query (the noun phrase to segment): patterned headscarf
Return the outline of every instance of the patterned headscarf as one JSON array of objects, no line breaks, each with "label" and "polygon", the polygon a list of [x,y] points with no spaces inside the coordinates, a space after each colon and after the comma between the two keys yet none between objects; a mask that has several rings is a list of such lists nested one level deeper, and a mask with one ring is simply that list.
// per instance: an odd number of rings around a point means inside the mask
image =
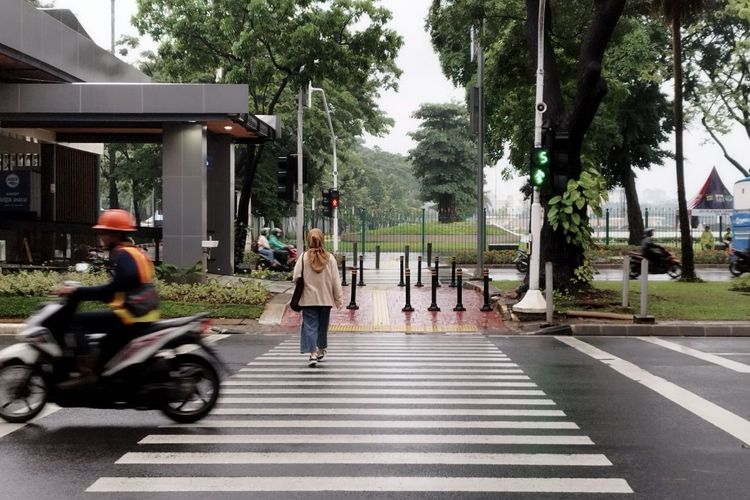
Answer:
[{"label": "patterned headscarf", "polygon": [[324,247],[324,236],[321,230],[317,228],[313,228],[308,232],[307,241],[310,265],[316,273],[320,273],[326,266],[329,258],[329,254]]}]

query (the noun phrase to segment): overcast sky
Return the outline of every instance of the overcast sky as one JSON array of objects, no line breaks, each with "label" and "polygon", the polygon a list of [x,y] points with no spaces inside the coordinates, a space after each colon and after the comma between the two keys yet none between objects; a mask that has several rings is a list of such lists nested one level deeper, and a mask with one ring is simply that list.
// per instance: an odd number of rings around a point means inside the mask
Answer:
[{"label": "overcast sky", "polygon": [[[395,125],[387,136],[379,138],[367,138],[367,144],[392,152],[405,154],[414,146],[407,133],[416,129],[419,123],[410,116],[423,102],[447,102],[453,100],[463,101],[464,90],[454,88],[441,73],[437,57],[424,30],[424,20],[431,0],[381,0],[381,4],[393,11],[392,28],[402,35],[404,42],[397,61],[403,72],[397,92],[385,92],[380,99],[380,107],[395,120]],[[724,183],[731,192],[734,182],[742,178],[741,174],[724,159],[720,149],[711,142],[706,142],[709,138],[698,124],[689,126],[685,136],[685,180],[688,200],[698,191],[713,167],[716,166]],[[55,0],[55,6],[71,9],[94,40],[102,47],[110,48],[110,2],[106,0]],[[663,167],[655,167],[646,172],[640,172],[637,187],[641,197],[651,201],[661,198],[676,199],[676,179],[673,160]],[[522,180],[507,183],[497,183],[496,169],[486,169],[486,189],[490,200],[512,198],[519,201],[518,190]],[[116,0],[116,39],[123,34],[137,34],[130,24],[130,19],[136,10],[136,0]],[[742,159],[741,153],[747,149],[749,139],[738,131],[725,142],[733,154]],[[529,120],[533,120],[533,110],[529,110]]]}]

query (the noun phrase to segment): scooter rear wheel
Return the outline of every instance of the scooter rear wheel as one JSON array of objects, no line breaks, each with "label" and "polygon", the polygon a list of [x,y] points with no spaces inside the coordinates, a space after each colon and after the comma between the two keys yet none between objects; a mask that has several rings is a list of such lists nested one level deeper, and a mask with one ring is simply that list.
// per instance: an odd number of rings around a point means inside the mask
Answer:
[{"label": "scooter rear wheel", "polygon": [[41,373],[33,366],[19,362],[4,365],[0,370],[0,418],[11,423],[24,423],[36,417],[46,405],[48,397],[48,387]]},{"label": "scooter rear wheel", "polygon": [[219,376],[211,363],[201,357],[192,355],[180,355],[173,360],[170,374],[174,374],[171,381],[177,386],[168,393],[167,400],[161,410],[168,417],[179,423],[192,423],[198,421],[209,413],[216,404],[220,390]]}]

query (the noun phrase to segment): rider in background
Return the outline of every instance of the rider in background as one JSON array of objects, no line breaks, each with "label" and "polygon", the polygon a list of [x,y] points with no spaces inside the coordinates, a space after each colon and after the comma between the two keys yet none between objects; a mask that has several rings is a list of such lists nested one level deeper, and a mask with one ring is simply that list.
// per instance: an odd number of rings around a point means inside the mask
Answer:
[{"label": "rider in background", "polygon": [[654,241],[654,230],[651,228],[646,228],[641,242],[641,255],[648,260],[652,262],[658,262],[662,259],[666,252],[665,248]]},{"label": "rider in background", "polygon": [[270,262],[274,265],[280,265],[278,261],[274,258],[274,252],[270,245],[267,237],[269,233],[269,228],[262,228],[259,236],[257,241],[258,245],[258,252]]},{"label": "rider in background", "polygon": [[288,248],[280,239],[283,231],[279,228],[272,228],[271,234],[268,238],[270,246],[274,253],[279,256],[282,262],[287,263],[289,259],[289,252]]},{"label": "rider in background", "polygon": [[134,219],[128,211],[117,209],[109,209],[102,213],[93,229],[95,229],[104,247],[109,250],[112,267],[112,276],[109,282],[100,286],[64,286],[55,290],[55,294],[67,298],[73,311],[80,301],[98,301],[108,303],[110,310],[75,313],[72,322],[72,329],[76,339],[76,354],[81,377],[61,384],[64,389],[92,384],[97,380],[97,364],[91,355],[86,333],[106,333],[100,344],[101,349],[98,366],[102,366],[131,340],[145,333],[151,323],[159,319],[159,299],[154,283],[154,267],[149,257],[140,249],[133,246],[129,234],[135,231]]},{"label": "rider in background", "polygon": [[713,250],[715,245],[714,237],[710,229],[710,225],[705,225],[703,233],[701,235],[700,242],[700,246],[701,250]]}]

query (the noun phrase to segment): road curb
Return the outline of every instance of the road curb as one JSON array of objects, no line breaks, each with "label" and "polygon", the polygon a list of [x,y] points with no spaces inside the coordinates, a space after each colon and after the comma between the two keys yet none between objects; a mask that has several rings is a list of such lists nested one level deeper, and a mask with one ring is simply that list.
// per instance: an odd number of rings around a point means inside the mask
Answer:
[{"label": "road curb", "polygon": [[648,325],[630,324],[626,325],[610,324],[586,324],[560,325],[544,328],[533,333],[537,335],[561,335],[584,336],[671,336],[694,337],[750,337],[750,324],[745,323],[739,324],[722,324],[718,323],[692,324],[664,324]]}]

